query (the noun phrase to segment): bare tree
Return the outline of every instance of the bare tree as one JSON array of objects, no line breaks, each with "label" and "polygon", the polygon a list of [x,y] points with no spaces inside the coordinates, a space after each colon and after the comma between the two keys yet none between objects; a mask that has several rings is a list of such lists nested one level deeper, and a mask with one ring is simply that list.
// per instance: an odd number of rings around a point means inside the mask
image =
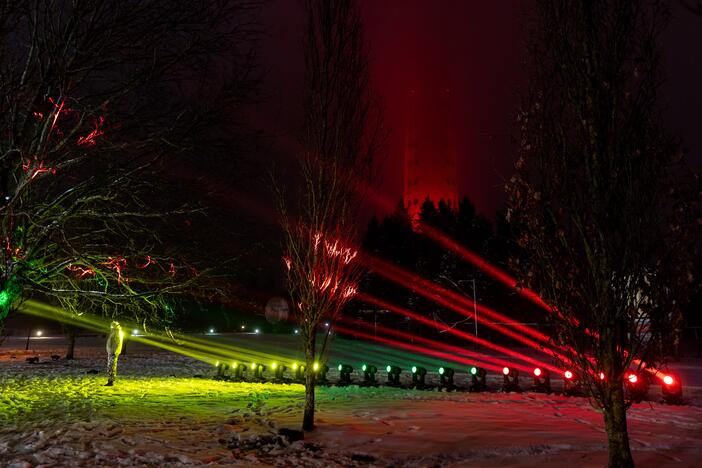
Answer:
[{"label": "bare tree", "polygon": [[169,319],[168,295],[185,292],[202,278],[202,270],[186,260],[185,244],[179,236],[183,223],[200,210],[184,193],[181,200],[173,200],[174,192],[167,192],[167,175],[189,154],[206,150],[202,142],[215,116],[232,111],[255,81],[250,75],[258,2],[245,0],[197,0],[185,2],[162,0],[19,0],[0,4],[0,285],[0,320],[17,301],[30,295],[50,299],[73,311],[84,310],[128,318],[144,325]]},{"label": "bare tree", "polygon": [[661,347],[671,332],[672,318],[694,287],[693,262],[699,222],[697,180],[686,171],[682,154],[659,120],[659,38],[669,16],[662,2],[621,0],[572,1],[540,0],[537,4],[537,26],[533,34],[531,91],[519,116],[521,139],[516,173],[508,184],[510,203],[509,217],[526,257],[513,263],[526,283],[535,288],[550,306],[558,328],[554,340],[567,357],[563,365],[579,367],[579,376],[604,415],[609,451],[609,467],[633,466],[627,431],[626,410],[630,404],[623,388],[625,377],[630,370],[655,369],[664,357]]},{"label": "bare tree", "polygon": [[381,125],[375,101],[370,90],[367,54],[358,4],[354,1],[307,0],[305,4],[306,26],[304,38],[305,68],[304,134],[301,141],[302,153],[299,157],[302,183],[297,203],[289,209],[281,192],[278,196],[284,234],[284,247],[288,286],[304,341],[307,372],[303,430],[314,429],[315,365],[323,365],[323,356],[317,357],[316,337],[318,325],[323,316],[331,320],[341,312],[344,306],[355,294],[359,271],[356,248],[357,236],[355,221],[363,186],[369,179],[372,160],[378,148]]}]

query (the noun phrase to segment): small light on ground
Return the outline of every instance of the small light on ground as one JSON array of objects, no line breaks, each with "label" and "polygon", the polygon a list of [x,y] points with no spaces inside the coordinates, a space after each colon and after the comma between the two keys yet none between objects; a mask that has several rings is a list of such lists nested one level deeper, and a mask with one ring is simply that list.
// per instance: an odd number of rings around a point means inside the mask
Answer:
[{"label": "small light on ground", "polygon": [[260,331],[257,327],[254,331],[255,334],[259,334],[260,332]]},{"label": "small light on ground", "polygon": [[43,332],[40,330],[39,330],[36,332],[36,336],[40,336],[38,337],[42,336]]}]

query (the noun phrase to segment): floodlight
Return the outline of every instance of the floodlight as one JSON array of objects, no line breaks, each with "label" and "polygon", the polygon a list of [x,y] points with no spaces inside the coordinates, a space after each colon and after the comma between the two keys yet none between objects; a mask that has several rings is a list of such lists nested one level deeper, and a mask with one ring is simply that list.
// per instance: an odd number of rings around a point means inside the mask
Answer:
[{"label": "floodlight", "polygon": [[133,329],[132,332],[132,336],[138,336],[139,334],[139,330],[137,329]]},{"label": "floodlight", "polygon": [[37,330],[36,332],[36,336],[39,337],[41,337],[43,333],[42,330]]},{"label": "floodlight", "polygon": [[550,376],[550,371],[536,367],[533,372],[533,385],[532,390],[538,392],[547,393],[547,394],[551,393]]},{"label": "floodlight", "polygon": [[421,389],[426,388],[425,379],[427,371],[424,367],[413,366],[411,370],[412,372],[412,387],[417,389]]},{"label": "floodlight", "polygon": [[648,398],[648,391],[649,383],[646,374],[638,375],[634,373],[630,373],[625,376],[625,387],[627,396],[630,400],[638,403]]},{"label": "floodlight", "polygon": [[228,364],[222,363],[221,364],[218,360],[215,364],[215,365],[217,372],[215,378],[215,379],[222,380],[220,379],[225,379],[225,373],[228,368],[229,368]]},{"label": "floodlight", "polygon": [[351,375],[353,371],[353,367],[349,365],[345,364],[339,364],[337,368],[340,374],[339,376],[339,380],[337,385],[342,386],[346,386],[352,384]]},{"label": "floodlight", "polygon": [[305,381],[306,367],[304,364],[300,364],[294,363],[292,367],[293,369],[293,380],[296,382],[300,383],[304,383]]},{"label": "floodlight", "polygon": [[271,368],[274,372],[274,381],[279,382],[285,381],[285,379],[284,374],[287,368],[285,365],[276,363],[276,362],[271,363]]},{"label": "floodlight", "polygon": [[247,371],[248,370],[248,366],[244,364],[238,363],[233,363],[232,368],[234,372],[233,378],[240,381],[244,380],[244,375]]},{"label": "floodlight", "polygon": [[245,325],[241,325],[240,329],[241,328],[243,331],[245,329]]},{"label": "floodlight", "polygon": [[469,391],[474,392],[481,392],[487,390],[486,379],[486,370],[479,367],[474,366],[470,368],[471,382],[469,387]]},{"label": "floodlight", "polygon": [[668,404],[674,404],[676,405],[683,404],[682,391],[681,381],[678,378],[668,374],[663,377],[662,382],[662,397],[664,402]]},{"label": "floodlight", "polygon": [[445,389],[449,391],[455,389],[454,379],[454,370],[450,368],[441,367],[439,368],[440,384],[439,389]]},{"label": "floodlight", "polygon": [[563,394],[567,396],[582,396],[584,395],[581,382],[573,372],[569,370],[566,370],[563,375]]},{"label": "floodlight", "polygon": [[315,373],[315,379],[316,383],[321,385],[325,385],[329,384],[327,377],[327,373],[329,369],[328,365],[315,363],[313,368]]},{"label": "floodlight", "polygon": [[260,329],[256,328],[254,331],[255,334],[260,334]]},{"label": "floodlight", "polygon": [[387,386],[393,386],[400,387],[400,375],[402,371],[400,367],[391,365],[386,366],[386,371],[388,375],[387,380]]},{"label": "floodlight", "polygon": [[503,367],[503,383],[502,392],[521,392],[519,385],[519,374],[518,370],[507,367]]},{"label": "floodlight", "polygon": [[263,374],[266,370],[267,369],[265,365],[261,364],[256,364],[252,363],[252,370],[254,371],[253,378],[259,381],[262,381],[266,379],[263,375]]},{"label": "floodlight", "polygon": [[377,383],[376,377],[377,367],[372,365],[368,365],[364,363],[361,367],[363,374],[363,382],[359,385],[364,386],[378,386],[378,381]]},{"label": "floodlight", "polygon": [[297,334],[295,335],[299,334],[299,329],[295,329],[294,332],[294,334]]},{"label": "floodlight", "polygon": [[215,329],[214,328],[210,328],[209,330],[209,334],[213,334],[215,333]]}]

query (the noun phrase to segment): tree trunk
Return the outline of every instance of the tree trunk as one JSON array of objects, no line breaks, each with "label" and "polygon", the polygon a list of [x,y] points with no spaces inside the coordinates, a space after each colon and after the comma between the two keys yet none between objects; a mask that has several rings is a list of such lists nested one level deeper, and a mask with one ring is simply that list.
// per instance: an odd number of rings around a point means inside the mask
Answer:
[{"label": "tree trunk", "polygon": [[305,398],[304,414],[302,427],[303,431],[312,431],[314,427],[315,397],[315,380],[316,374],[314,370],[316,339],[316,334],[313,330],[306,338],[305,354],[306,358]]},{"label": "tree trunk", "polygon": [[74,354],[76,335],[76,329],[73,327],[68,327],[67,334],[67,346],[65,359],[70,360],[74,360]]},{"label": "tree trunk", "polygon": [[634,463],[629,444],[623,386],[619,383],[614,385],[606,394],[604,408],[605,426],[608,439],[608,453],[609,457],[608,466],[611,468],[627,468],[634,467]]}]

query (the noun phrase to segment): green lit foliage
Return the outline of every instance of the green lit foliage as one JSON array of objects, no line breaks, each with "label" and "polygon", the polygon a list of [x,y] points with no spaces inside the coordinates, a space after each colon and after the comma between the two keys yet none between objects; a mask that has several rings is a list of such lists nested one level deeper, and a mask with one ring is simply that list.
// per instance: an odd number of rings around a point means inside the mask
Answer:
[{"label": "green lit foliage", "polygon": [[[214,115],[208,107],[215,98],[222,107],[231,104],[248,84],[234,77],[225,90],[205,84],[189,86],[189,94],[175,91],[179,83],[192,83],[190,73],[195,69],[204,76],[216,66],[219,73],[231,65],[232,74],[240,75],[249,64],[234,48],[246,55],[252,44],[251,19],[257,10],[255,2],[216,0],[187,2],[177,8],[165,0],[85,2],[22,0],[0,7],[0,40],[7,45],[0,56],[0,253],[0,282],[5,300],[0,309],[1,320],[19,297],[42,296],[72,311],[88,310],[109,316],[124,315],[144,324],[167,317],[169,296],[192,290],[202,277],[201,260],[206,258],[180,234],[199,209],[167,183],[164,176],[174,161],[201,150],[209,121],[201,117]],[[197,268],[183,259],[199,263]]]}]

